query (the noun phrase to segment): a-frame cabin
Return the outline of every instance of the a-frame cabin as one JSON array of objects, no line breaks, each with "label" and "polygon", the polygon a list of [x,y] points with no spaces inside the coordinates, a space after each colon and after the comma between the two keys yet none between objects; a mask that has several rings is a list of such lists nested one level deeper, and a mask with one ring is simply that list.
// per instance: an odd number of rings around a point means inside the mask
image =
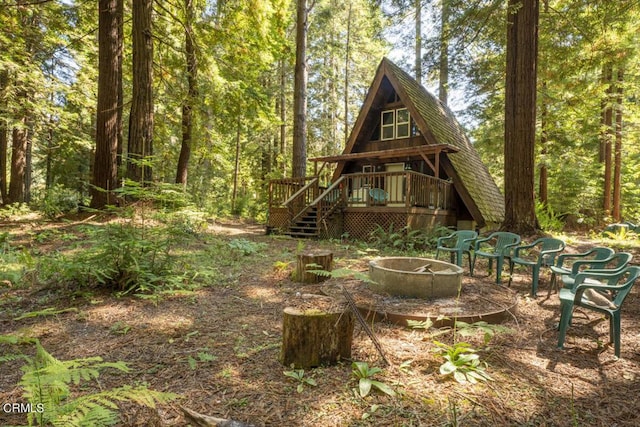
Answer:
[{"label": "a-frame cabin", "polygon": [[339,237],[346,233],[351,237],[366,239],[377,226],[397,231],[405,227],[413,229],[432,227],[436,223],[461,229],[480,228],[502,222],[504,215],[504,199],[486,167],[450,110],[403,70],[385,58],[380,64],[343,153],[339,155],[314,158],[316,165],[337,164],[329,185],[322,186],[318,175],[300,179],[283,179],[271,181],[267,230],[284,232],[293,236],[316,237]]}]

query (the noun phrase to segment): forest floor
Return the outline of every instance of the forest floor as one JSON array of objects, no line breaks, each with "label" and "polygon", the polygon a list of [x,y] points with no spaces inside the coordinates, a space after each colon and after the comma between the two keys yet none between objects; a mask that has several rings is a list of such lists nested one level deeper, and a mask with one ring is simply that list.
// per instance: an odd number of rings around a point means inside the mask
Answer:
[{"label": "forest floor", "polygon": [[[504,324],[511,331],[497,333],[486,346],[482,336],[459,337],[477,348],[492,380],[475,384],[461,384],[438,373],[443,357],[434,352],[436,340],[452,344],[451,333],[433,337],[432,332],[379,322],[372,327],[390,364],[386,366],[367,334],[356,323],[351,358],[383,369],[374,378],[395,389],[394,398],[374,390],[362,399],[350,361],[305,371],[303,378],[314,379],[316,386],[287,377],[283,372],[292,370],[279,362],[282,334],[283,308],[299,293],[316,293],[319,286],[295,283],[291,279],[297,252],[319,248],[333,251],[336,266],[365,271],[369,260],[382,254],[352,242],[300,241],[280,236],[267,236],[259,225],[216,222],[193,243],[192,250],[200,250],[213,242],[240,239],[258,244],[258,250],[248,255],[233,255],[233,263],[211,257],[210,262],[218,271],[215,282],[194,291],[164,296],[158,300],[116,295],[98,289],[75,291],[63,286],[18,287],[0,279],[0,335],[16,334],[38,338],[46,350],[62,361],[97,356],[109,362],[125,361],[132,370],[128,373],[104,371],[99,380],[76,390],[80,393],[124,385],[146,384],[154,390],[176,393],[180,398],[151,410],[130,404],[121,405],[121,426],[187,426],[181,407],[212,416],[265,426],[640,426],[640,287],[635,286],[622,312],[622,358],[616,359],[608,338],[608,321],[594,313],[577,312],[563,351],[556,348],[559,302],[555,292],[548,299],[549,274],[543,273],[538,298],[529,297],[531,274],[523,270],[516,271],[511,288],[517,293],[518,309]],[[37,236],[62,224],[29,220],[1,226],[0,231],[11,232],[13,241],[43,251],[56,250],[56,243]],[[22,360],[0,363],[0,403],[23,402],[20,380]],[[465,261],[464,283],[495,287],[495,275],[490,277],[482,260],[471,278]],[[583,235],[572,235],[566,250],[581,251],[596,244]],[[26,416],[0,410],[0,425],[25,424]],[[53,306],[59,314],[23,316]],[[640,248],[634,247],[635,261],[640,260]],[[73,234],[74,222],[63,224]],[[509,280],[505,270],[503,285]]]}]

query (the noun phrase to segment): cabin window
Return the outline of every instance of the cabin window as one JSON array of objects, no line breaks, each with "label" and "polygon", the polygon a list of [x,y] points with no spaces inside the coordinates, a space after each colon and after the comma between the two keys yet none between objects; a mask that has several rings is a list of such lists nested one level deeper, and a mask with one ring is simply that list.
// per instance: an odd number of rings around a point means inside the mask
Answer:
[{"label": "cabin window", "polygon": [[411,123],[409,111],[405,108],[401,108],[399,109],[382,111],[381,124],[381,140],[388,140],[398,138],[405,138],[410,136]]},{"label": "cabin window", "polygon": [[404,138],[409,137],[410,121],[410,116],[408,110],[405,108],[396,110],[396,138]]},{"label": "cabin window", "polygon": [[381,139],[383,140],[394,139],[395,118],[394,117],[395,113],[394,109],[389,111],[383,111],[382,114],[381,127],[382,125],[381,132]]}]

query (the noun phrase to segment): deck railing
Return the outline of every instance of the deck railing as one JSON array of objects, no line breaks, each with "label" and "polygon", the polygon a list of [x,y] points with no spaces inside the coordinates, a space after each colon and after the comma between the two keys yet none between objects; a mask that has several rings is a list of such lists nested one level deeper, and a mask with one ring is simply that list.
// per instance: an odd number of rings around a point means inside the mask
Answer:
[{"label": "deck railing", "polygon": [[411,171],[400,171],[396,172],[384,172],[362,173],[344,175],[327,188],[320,187],[318,177],[274,180],[270,182],[269,209],[269,226],[286,229],[313,207],[317,208],[317,216],[318,226],[340,207],[371,207],[375,206],[396,207],[422,207],[447,210],[452,208],[452,183],[441,179]]},{"label": "deck railing", "polygon": [[344,186],[347,190],[346,205],[350,207],[381,206],[398,207],[425,207],[433,209],[450,209],[452,205],[452,184],[448,181],[411,171],[400,171],[396,172],[385,172],[363,173],[345,175],[346,181]]}]

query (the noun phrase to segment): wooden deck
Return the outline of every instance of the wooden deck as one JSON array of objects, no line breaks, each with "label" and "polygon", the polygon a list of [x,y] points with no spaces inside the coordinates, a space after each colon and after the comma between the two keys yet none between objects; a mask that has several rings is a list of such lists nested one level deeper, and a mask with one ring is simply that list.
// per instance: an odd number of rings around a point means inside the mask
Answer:
[{"label": "wooden deck", "polygon": [[325,189],[320,185],[318,177],[310,177],[303,179],[283,179],[270,181],[269,213],[266,231],[287,233],[295,236],[324,237],[340,237],[344,232],[355,238],[365,239],[378,225],[386,229],[419,228],[429,227],[436,224],[455,225],[455,215],[453,186],[451,182],[411,171],[383,172],[361,173],[344,175]]}]

